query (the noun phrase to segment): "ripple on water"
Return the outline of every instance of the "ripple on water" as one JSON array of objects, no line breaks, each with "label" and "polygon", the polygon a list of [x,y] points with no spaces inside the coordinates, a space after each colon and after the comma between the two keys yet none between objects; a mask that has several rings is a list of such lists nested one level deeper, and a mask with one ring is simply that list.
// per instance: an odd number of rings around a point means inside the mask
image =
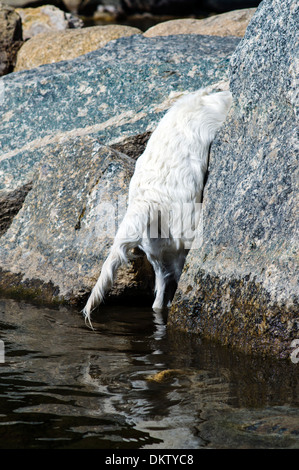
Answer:
[{"label": "ripple on water", "polygon": [[290,363],[245,356],[192,335],[166,328],[165,319],[153,313],[149,308],[106,306],[94,318],[94,331],[87,328],[79,312],[63,308],[51,309],[3,298],[0,302],[1,339],[5,346],[5,362],[0,365],[0,448],[89,448],[122,449],[153,448],[177,449],[214,448],[299,448],[298,365]]}]

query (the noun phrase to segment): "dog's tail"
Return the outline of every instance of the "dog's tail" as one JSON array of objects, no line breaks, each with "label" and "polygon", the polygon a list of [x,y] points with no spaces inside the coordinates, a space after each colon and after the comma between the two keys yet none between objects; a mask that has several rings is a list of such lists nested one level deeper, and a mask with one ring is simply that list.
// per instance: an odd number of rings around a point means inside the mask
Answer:
[{"label": "dog's tail", "polygon": [[115,277],[117,269],[123,264],[127,264],[130,259],[134,258],[132,251],[135,248],[140,244],[144,231],[148,223],[148,212],[141,209],[134,205],[126,214],[120,226],[109,254],[102,266],[100,275],[91,293],[86,305],[82,311],[86,322],[87,320],[92,328],[91,313],[103,300],[105,295],[112,287]]},{"label": "dog's tail", "polygon": [[101,272],[99,277],[91,293],[86,305],[83,310],[83,314],[85,318],[89,323],[92,328],[91,319],[91,312],[103,301],[104,297],[108,290],[112,287],[117,269],[123,264],[127,264],[128,258],[125,247],[118,244],[113,244],[109,255],[103,264]]}]

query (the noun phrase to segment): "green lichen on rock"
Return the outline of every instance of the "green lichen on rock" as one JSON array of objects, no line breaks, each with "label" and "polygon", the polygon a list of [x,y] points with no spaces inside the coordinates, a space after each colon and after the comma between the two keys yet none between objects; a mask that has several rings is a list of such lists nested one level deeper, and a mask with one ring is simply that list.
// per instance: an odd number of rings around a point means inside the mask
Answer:
[{"label": "green lichen on rock", "polygon": [[211,339],[216,340],[225,345],[229,345],[248,353],[274,354],[278,357],[285,357],[289,354],[291,340],[297,337],[298,331],[297,323],[298,317],[298,305],[296,300],[290,305],[274,303],[268,291],[248,275],[238,279],[210,274],[203,270],[196,270],[196,281],[193,287],[189,285],[185,288],[184,284],[185,274],[182,278],[170,316],[171,324],[187,331],[192,331]]},{"label": "green lichen on rock", "polygon": [[46,283],[38,279],[23,279],[23,273],[20,272],[15,274],[8,271],[5,271],[0,268],[0,297],[8,297],[13,299],[28,300],[46,305],[47,303],[52,306],[56,304],[59,305],[64,303],[59,294],[59,288],[51,282]]}]

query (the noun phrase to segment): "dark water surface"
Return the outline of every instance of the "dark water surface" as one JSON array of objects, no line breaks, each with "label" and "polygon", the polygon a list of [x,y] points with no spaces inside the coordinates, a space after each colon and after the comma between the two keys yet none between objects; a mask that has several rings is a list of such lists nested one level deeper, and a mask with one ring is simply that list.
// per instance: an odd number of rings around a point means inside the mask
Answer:
[{"label": "dark water surface", "polygon": [[198,337],[166,328],[162,320],[148,308],[106,306],[95,318],[93,331],[86,327],[80,313],[63,308],[49,309],[3,298],[0,302],[0,337],[5,347],[5,361],[0,364],[0,448],[50,448],[161,449],[233,448],[299,448],[298,365],[288,361],[279,362],[245,356],[209,342],[202,342]]}]

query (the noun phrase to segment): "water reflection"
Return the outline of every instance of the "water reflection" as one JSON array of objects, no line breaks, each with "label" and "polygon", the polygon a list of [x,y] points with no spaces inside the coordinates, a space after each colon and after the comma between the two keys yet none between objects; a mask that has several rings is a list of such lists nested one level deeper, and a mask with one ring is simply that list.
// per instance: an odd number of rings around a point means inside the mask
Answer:
[{"label": "water reflection", "polygon": [[299,439],[298,380],[298,365],[244,356],[193,336],[167,328],[162,314],[156,314],[147,308],[106,306],[94,319],[94,331],[87,328],[79,313],[62,308],[56,310],[36,307],[22,302],[0,300],[1,339],[5,345],[5,363],[0,365],[0,448],[14,447],[79,448],[199,448],[204,447],[221,448],[298,447]]}]

